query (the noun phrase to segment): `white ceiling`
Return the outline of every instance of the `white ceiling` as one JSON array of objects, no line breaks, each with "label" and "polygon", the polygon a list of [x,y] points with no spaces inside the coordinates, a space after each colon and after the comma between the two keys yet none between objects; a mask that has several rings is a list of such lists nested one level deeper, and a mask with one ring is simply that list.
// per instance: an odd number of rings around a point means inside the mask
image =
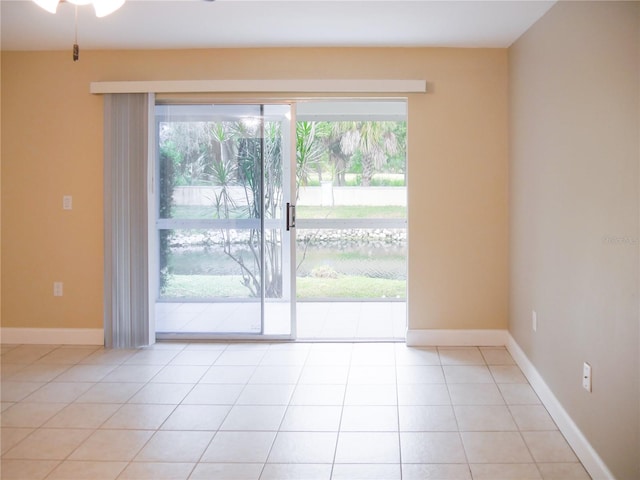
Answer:
[{"label": "white ceiling", "polygon": [[[212,2],[201,0],[127,0],[123,7],[110,16],[98,20],[90,6],[78,7],[78,42],[82,49],[134,49],[299,46],[407,46],[482,47],[508,47],[547,11],[556,2],[543,0],[527,1],[495,1],[357,0],[353,1],[331,0],[219,0]],[[74,6],[62,3],[55,15],[46,12],[29,0],[0,0],[1,46],[3,50],[60,50],[71,48],[74,35]]]}]

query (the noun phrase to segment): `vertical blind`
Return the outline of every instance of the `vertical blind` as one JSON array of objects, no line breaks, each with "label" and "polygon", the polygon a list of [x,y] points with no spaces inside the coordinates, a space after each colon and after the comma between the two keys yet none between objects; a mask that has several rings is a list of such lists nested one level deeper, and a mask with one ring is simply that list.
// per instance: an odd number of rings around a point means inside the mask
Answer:
[{"label": "vertical blind", "polygon": [[153,94],[106,94],[104,98],[104,235],[105,249],[104,314],[105,347],[130,348],[149,344],[148,231],[147,193],[148,189],[148,153],[149,109],[154,103]]}]

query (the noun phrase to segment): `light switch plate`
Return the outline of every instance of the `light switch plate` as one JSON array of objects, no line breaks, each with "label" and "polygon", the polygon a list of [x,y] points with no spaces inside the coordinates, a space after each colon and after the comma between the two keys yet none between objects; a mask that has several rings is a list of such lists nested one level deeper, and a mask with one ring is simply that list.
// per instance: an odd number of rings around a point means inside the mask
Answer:
[{"label": "light switch plate", "polygon": [[66,195],[64,196],[63,197],[63,209],[66,210],[72,210],[72,196],[70,195]]}]

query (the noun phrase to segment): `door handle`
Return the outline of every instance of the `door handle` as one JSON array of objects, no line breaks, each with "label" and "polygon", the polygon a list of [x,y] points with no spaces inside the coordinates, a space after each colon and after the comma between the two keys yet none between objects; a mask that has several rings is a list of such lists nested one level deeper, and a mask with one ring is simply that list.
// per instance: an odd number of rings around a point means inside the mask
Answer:
[{"label": "door handle", "polygon": [[296,207],[288,202],[287,201],[286,208],[286,231],[290,231],[291,228],[295,228],[296,218]]}]

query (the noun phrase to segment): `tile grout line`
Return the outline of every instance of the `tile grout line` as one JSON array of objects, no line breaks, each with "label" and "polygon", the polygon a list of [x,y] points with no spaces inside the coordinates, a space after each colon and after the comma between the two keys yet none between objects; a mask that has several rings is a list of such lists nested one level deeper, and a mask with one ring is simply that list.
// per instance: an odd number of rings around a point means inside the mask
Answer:
[{"label": "tile grout line", "polygon": [[344,392],[342,401],[341,410],[340,416],[338,424],[338,431],[336,435],[336,444],[334,448],[334,452],[333,457],[329,479],[333,479],[333,477],[338,449],[343,418],[346,399],[349,383],[349,377],[351,373],[351,369],[352,365],[354,344],[350,343],[351,347],[349,357],[349,361],[348,366]]},{"label": "tile grout line", "polygon": [[396,401],[397,422],[398,432],[398,444],[400,480],[403,480],[403,476],[402,447],[401,433],[400,416],[399,384],[398,381],[398,369],[397,371],[398,364],[397,360],[398,350],[397,346],[394,343],[393,348],[395,381]]},{"label": "tile grout line", "polygon": [[[153,432],[149,437],[128,462],[126,467],[120,473],[116,479],[120,478],[129,467],[130,466],[135,463],[136,458],[147,446],[158,432],[162,431],[162,427],[175,412],[182,403],[193,390],[200,382],[204,376],[209,371],[209,367],[207,371],[202,374],[200,378],[185,395],[180,401],[179,403],[166,405],[173,405],[171,412],[166,417],[156,428],[148,430]],[[132,396],[125,402],[121,405],[151,405],[147,403],[137,404],[128,403],[132,398],[145,387],[153,383],[152,380],[177,357],[180,353],[184,352],[188,344],[175,355],[153,376],[139,389],[137,393]],[[196,461],[188,476],[191,476],[200,461]],[[208,443],[200,457],[201,458],[209,444]],[[147,430],[145,429],[134,429],[137,430]],[[222,350],[225,351],[226,347]]]},{"label": "tile grout line", "polygon": [[[31,432],[27,435],[15,445],[14,445],[3,454],[1,458],[5,459],[4,455],[21,444],[44,427],[44,425],[70,404],[71,403],[61,402],[66,405],[46,419],[38,426],[33,428]],[[73,366],[75,364],[66,364],[67,368],[52,378],[44,382],[36,382],[39,383],[43,383],[38,388],[18,401],[13,403],[13,405],[21,403],[32,394],[40,390],[51,383],[58,377]],[[73,453],[74,449],[63,459],[53,459],[57,464],[45,475],[44,480],[48,477]],[[48,352],[29,363],[24,366],[39,365],[39,361],[51,353],[63,347],[60,345],[53,348]],[[46,403],[60,403],[58,402],[43,402]]]},{"label": "tile grout line", "polygon": [[470,479],[473,479],[473,475],[471,470],[471,466],[467,452],[464,443],[457,414],[454,406],[448,379],[445,373],[440,352],[440,347],[436,347],[436,349],[445,384],[449,398],[451,409],[456,426],[456,431],[465,459],[465,463]]},{"label": "tile grout line", "polygon": [[[293,397],[298,386],[307,361],[311,351],[310,347],[306,354],[305,359],[303,363],[297,378],[294,388],[291,393],[283,415],[277,430],[275,432],[273,439],[269,448],[261,470],[257,480],[260,480],[264,474],[266,467],[267,467],[269,458],[273,450],[273,448],[280,432]],[[261,363],[264,358],[264,356],[262,356]]]}]

